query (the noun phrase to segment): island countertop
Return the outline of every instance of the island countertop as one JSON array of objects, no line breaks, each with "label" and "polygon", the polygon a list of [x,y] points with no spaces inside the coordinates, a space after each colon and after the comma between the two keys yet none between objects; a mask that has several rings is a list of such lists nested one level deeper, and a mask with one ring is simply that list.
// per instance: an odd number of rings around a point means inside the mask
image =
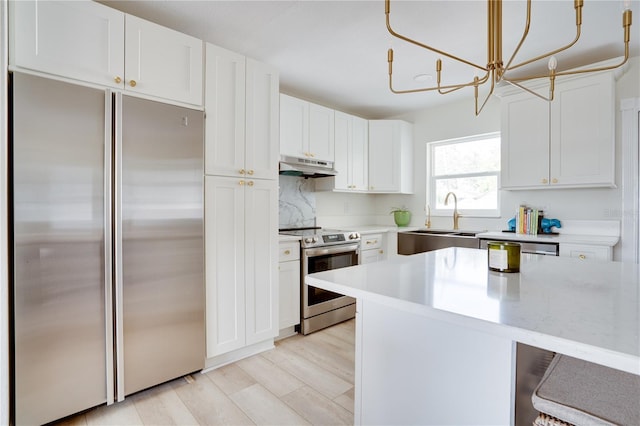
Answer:
[{"label": "island countertop", "polygon": [[327,271],[309,275],[305,278],[310,285],[365,300],[370,300],[407,312],[452,323],[632,373],[640,375],[640,286],[638,265],[618,262],[587,262],[580,259],[522,254],[520,273],[500,273],[487,270],[487,251],[463,248],[449,248],[410,256],[400,256],[386,261]]}]

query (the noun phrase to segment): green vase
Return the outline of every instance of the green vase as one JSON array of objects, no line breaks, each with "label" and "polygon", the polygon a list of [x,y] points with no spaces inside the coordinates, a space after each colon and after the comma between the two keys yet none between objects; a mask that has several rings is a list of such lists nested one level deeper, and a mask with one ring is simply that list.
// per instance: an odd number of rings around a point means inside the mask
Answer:
[{"label": "green vase", "polygon": [[394,214],[394,220],[397,226],[400,227],[405,227],[410,223],[411,217],[411,212],[409,211],[395,211]]}]

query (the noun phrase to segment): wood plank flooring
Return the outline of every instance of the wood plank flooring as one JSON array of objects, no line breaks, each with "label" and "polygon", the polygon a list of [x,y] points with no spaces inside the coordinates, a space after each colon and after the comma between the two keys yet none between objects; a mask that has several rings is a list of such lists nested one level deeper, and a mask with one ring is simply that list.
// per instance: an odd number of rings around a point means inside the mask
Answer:
[{"label": "wood plank flooring", "polygon": [[128,397],[123,402],[99,407],[63,420],[56,424],[65,426],[90,425],[306,425],[353,425],[355,321],[351,320],[306,336],[297,335],[277,342],[274,349],[203,374],[195,374],[188,378],[180,378]]}]

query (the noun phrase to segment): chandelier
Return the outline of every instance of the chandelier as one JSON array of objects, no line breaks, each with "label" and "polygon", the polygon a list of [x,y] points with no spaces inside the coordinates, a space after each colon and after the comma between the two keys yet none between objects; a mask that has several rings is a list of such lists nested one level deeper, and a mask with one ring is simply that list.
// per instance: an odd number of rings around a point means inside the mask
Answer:
[{"label": "chandelier", "polygon": [[[389,32],[395,37],[412,44],[471,67],[484,75],[474,77],[472,81],[455,84],[441,85],[442,60],[437,58],[435,67],[437,77],[436,86],[405,90],[396,90],[393,86],[393,49],[389,49],[387,57],[388,63],[389,87],[392,92],[397,94],[436,91],[441,94],[446,94],[467,87],[474,87],[475,111],[476,117],[481,112],[499,82],[505,82],[515,86],[547,101],[552,101],[554,96],[554,85],[556,77],[584,73],[603,71],[617,68],[626,63],[629,57],[630,28],[632,24],[632,12],[627,6],[622,14],[622,24],[624,31],[624,44],[625,50],[624,57],[621,62],[615,65],[559,72],[555,55],[573,46],[580,37],[581,31],[583,0],[574,0],[576,23],[576,32],[575,39],[567,45],[519,63],[513,64],[515,57],[527,38],[530,26],[531,16],[531,0],[527,0],[526,11],[526,20],[522,36],[506,65],[504,65],[502,53],[502,0],[487,0],[487,65],[479,65],[472,62],[414,40],[396,32],[390,25],[390,0],[385,0],[386,25]],[[524,77],[511,78],[506,75],[510,71],[549,57],[548,64],[548,74],[533,75]],[[549,78],[549,96],[543,96],[524,86],[521,82],[542,78]],[[482,104],[478,108],[479,86],[489,83],[489,92]]]}]

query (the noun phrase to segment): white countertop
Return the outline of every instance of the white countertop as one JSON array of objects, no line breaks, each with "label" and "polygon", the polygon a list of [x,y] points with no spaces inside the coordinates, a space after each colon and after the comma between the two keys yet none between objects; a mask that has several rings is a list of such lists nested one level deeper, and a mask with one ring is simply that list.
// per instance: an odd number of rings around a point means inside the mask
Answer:
[{"label": "white countertop", "polygon": [[557,235],[550,235],[542,234],[534,235],[520,234],[505,232],[494,231],[477,234],[475,237],[485,239],[494,239],[514,241],[546,242],[579,244],[598,245],[613,247],[619,242],[619,236],[597,235],[569,234],[562,233]]},{"label": "white countertop", "polygon": [[317,273],[307,277],[307,282],[311,285],[357,298],[373,300],[404,311],[461,325],[521,342],[640,375],[640,286],[638,265],[615,262],[586,262],[578,259],[548,256],[522,255],[520,273],[507,274],[489,271],[487,267],[487,251],[462,248],[449,248],[410,256],[401,256],[385,261]]},{"label": "white countertop", "polygon": [[278,236],[279,238],[279,242],[285,242],[300,241],[302,237],[298,236],[288,235],[279,234]]},{"label": "white countertop", "polygon": [[365,226],[361,226],[341,227],[342,226],[335,227],[331,227],[342,230],[357,232],[364,235],[369,234],[391,232],[397,232],[410,231],[415,230],[420,228],[418,227],[399,227],[392,225],[369,225]]}]

